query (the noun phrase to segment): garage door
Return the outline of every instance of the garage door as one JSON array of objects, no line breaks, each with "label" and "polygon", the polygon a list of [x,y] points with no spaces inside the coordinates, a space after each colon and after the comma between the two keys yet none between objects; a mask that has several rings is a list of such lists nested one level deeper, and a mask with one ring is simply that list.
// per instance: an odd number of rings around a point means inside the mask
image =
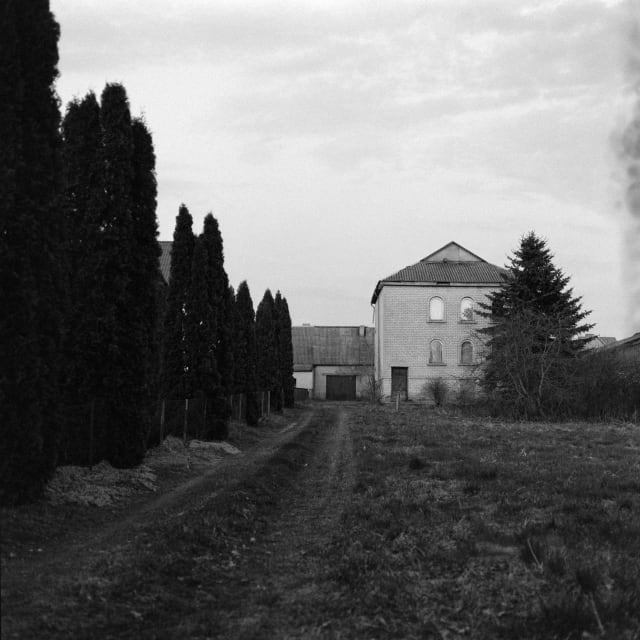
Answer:
[{"label": "garage door", "polygon": [[328,375],[326,379],[326,396],[327,400],[356,400],[356,376],[350,376]]}]

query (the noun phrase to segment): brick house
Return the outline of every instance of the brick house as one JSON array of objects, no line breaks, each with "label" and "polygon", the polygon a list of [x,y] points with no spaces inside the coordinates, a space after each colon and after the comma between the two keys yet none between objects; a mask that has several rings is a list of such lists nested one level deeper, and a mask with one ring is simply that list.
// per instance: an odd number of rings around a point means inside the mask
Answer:
[{"label": "brick house", "polygon": [[491,264],[453,241],[424,258],[379,281],[376,286],[371,301],[374,308],[375,340],[375,370],[377,379],[381,381],[383,396],[418,399],[427,397],[426,386],[428,381],[437,378],[444,380],[452,392],[475,393],[478,373],[477,366],[482,357],[482,344],[477,335],[477,330],[487,325],[488,320],[478,315],[478,303],[486,301],[487,294],[499,287],[506,272],[503,268]]}]

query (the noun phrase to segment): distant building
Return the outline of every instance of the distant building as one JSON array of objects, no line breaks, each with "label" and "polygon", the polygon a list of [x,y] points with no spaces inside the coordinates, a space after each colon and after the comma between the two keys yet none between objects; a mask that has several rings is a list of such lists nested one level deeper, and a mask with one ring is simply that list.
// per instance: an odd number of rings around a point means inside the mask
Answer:
[{"label": "distant building", "polygon": [[605,348],[613,352],[628,361],[640,363],[640,332],[636,332],[630,337],[608,344]]},{"label": "distant building", "polygon": [[374,306],[375,336],[375,376],[382,382],[382,395],[395,398],[399,394],[403,399],[427,397],[426,384],[437,377],[444,380],[451,390],[476,393],[477,366],[482,358],[482,344],[476,332],[488,324],[488,320],[478,314],[478,303],[487,301],[487,294],[500,288],[505,270],[484,260],[455,242],[451,242],[421,260],[379,281],[376,286],[371,301]]},{"label": "distant building", "polygon": [[169,282],[171,263],[171,257],[172,241],[158,241],[161,249],[160,262],[160,269],[165,282],[168,284]]},{"label": "distant building", "polygon": [[612,345],[616,342],[616,338],[612,337],[598,336],[590,334],[586,334],[584,338],[588,338],[588,342],[585,343],[584,348],[587,349],[598,349]]},{"label": "distant building", "polygon": [[294,374],[297,389],[307,389],[312,399],[329,400],[355,400],[365,394],[370,376],[373,374],[374,356],[374,331],[372,327],[360,326],[318,326],[304,325],[292,327],[292,337],[294,360]]}]

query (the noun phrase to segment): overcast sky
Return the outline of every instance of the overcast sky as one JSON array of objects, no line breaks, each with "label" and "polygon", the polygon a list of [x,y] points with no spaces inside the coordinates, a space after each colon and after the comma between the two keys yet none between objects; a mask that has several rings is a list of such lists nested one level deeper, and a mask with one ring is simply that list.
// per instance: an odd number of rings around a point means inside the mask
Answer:
[{"label": "overcast sky", "polygon": [[234,286],[247,279],[256,307],[267,286],[286,295],[294,324],[372,324],[370,300],[376,282],[454,240],[489,261],[502,266],[529,229],[547,239],[557,265],[565,271],[601,335],[627,336],[633,332],[623,266],[629,233],[612,138],[628,113],[629,94],[625,92],[623,29],[629,14],[625,2],[598,0],[547,1],[543,0],[316,1],[174,0],[50,0],[61,29],[58,92],[63,103],[92,89],[99,95],[107,81],[125,85],[134,115],[144,114],[153,135],[157,155],[159,239],[171,239],[179,204],[185,202],[194,218],[194,231],[200,232],[204,215],[210,210],[219,221],[225,246],[225,265]]}]

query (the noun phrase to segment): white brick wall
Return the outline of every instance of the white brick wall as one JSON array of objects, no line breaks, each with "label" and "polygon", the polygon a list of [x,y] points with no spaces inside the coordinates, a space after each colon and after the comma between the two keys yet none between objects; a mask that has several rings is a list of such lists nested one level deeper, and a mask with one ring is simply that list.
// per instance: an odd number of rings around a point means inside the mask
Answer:
[{"label": "white brick wall", "polygon": [[[474,332],[487,325],[487,320],[475,314],[473,322],[462,322],[460,315],[460,304],[463,298],[470,297],[476,302],[486,302],[486,294],[497,287],[477,286],[447,286],[385,285],[380,292],[376,305],[376,358],[377,376],[382,379],[384,396],[391,394],[391,367],[408,367],[408,398],[418,399],[424,396],[424,386],[428,379],[440,377],[446,379],[453,391],[457,391],[460,379],[477,379],[478,373],[475,367],[460,364],[460,349],[464,340],[470,340],[474,346],[474,362],[479,362],[483,345]],[[444,322],[429,321],[429,301],[434,295],[444,300]],[[429,364],[429,354],[430,342],[435,339],[441,340],[443,365]]]}]

